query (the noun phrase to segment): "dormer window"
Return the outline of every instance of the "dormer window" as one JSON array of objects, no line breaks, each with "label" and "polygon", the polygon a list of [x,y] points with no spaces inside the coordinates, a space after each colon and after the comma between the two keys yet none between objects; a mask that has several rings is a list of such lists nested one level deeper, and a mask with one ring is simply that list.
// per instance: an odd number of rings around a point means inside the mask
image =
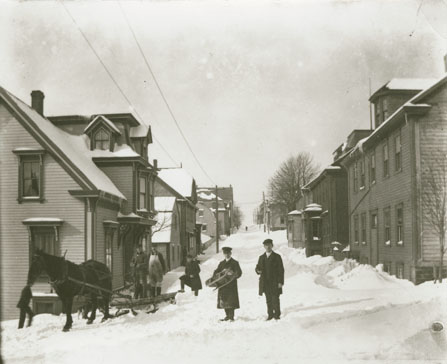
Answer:
[{"label": "dormer window", "polygon": [[94,143],[93,148],[96,149],[106,150],[110,150],[110,133],[106,132],[103,128],[100,128],[94,135]]},{"label": "dormer window", "polygon": [[109,151],[113,152],[116,139],[122,134],[120,130],[110,120],[103,116],[99,115],[94,118],[84,130],[84,133],[88,135],[90,139],[90,146],[91,150],[95,149]]}]

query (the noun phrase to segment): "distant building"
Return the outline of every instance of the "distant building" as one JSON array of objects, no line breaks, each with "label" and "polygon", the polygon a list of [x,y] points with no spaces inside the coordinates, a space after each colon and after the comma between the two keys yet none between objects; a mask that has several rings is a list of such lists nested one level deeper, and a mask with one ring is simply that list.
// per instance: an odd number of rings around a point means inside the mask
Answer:
[{"label": "distant building", "polygon": [[[332,164],[321,171],[315,178],[302,188],[303,193],[307,202],[303,215],[304,223],[307,225],[304,230],[309,234],[306,238],[306,248],[310,251],[323,256],[333,255],[339,258],[341,253],[349,244],[348,188],[347,174],[341,163],[355,147],[359,141],[371,134],[372,130],[353,130],[343,144],[335,150],[333,154],[334,160]],[[316,215],[314,209],[310,209],[311,213],[306,212],[306,208],[310,203],[317,204],[321,207],[321,215]],[[314,235],[317,230],[320,236]]]},{"label": "distant building", "polygon": [[[211,237],[216,237],[216,223],[215,212],[212,211],[211,208],[201,201],[199,201],[196,206],[197,206],[196,221],[201,224],[203,233]],[[223,229],[222,225],[220,229]]]},{"label": "distant building", "polygon": [[[193,177],[186,172],[183,168],[164,168],[159,170],[155,182],[155,189],[154,193],[156,197],[175,197],[176,201],[175,204],[178,210],[180,245],[180,255],[178,255],[182,266],[184,265],[187,253],[195,256],[200,253],[200,249],[198,249],[197,244],[196,210],[197,196],[196,183]],[[172,251],[172,247],[176,247],[174,242],[167,254],[171,257],[177,256],[175,251]],[[178,264],[173,262],[173,265]]]},{"label": "distant building", "polygon": [[[156,172],[154,167],[149,163],[147,149],[152,140],[150,128],[141,124],[132,114],[102,114],[90,116],[73,115],[50,117],[44,117],[44,94],[40,91],[32,91],[32,108],[0,87],[0,212],[1,272],[2,284],[1,303],[2,320],[17,317],[16,303],[26,280],[34,250],[39,248],[50,254],[63,256],[76,264],[92,258],[107,265],[111,271],[113,288],[123,287],[129,277],[130,265],[136,246],[140,243],[146,251],[151,245],[151,227],[154,223],[153,185]],[[48,277],[43,276],[33,285],[33,304],[35,312],[60,312],[62,304],[48,283]]]},{"label": "distant building", "polygon": [[[229,187],[218,187],[218,213],[219,235],[230,235],[232,227],[232,218],[234,201],[233,200],[233,190],[231,186]],[[204,212],[204,216],[198,217],[206,227],[207,234],[214,237],[215,235],[216,194],[215,188],[199,187],[198,190],[198,200],[201,205],[209,209],[213,213],[212,217],[203,207]],[[203,213],[199,210],[199,214]],[[212,230],[214,225],[214,233]]]},{"label": "distant building", "polygon": [[179,204],[177,204],[177,197],[173,196],[167,197],[155,197],[155,208],[157,212],[156,218],[157,222],[153,229],[152,240],[152,244],[156,246],[158,251],[163,254],[168,270],[174,269],[180,266],[182,262],[181,251],[181,208]]},{"label": "distant building", "polygon": [[381,263],[386,271],[399,277],[409,279],[416,283],[432,278],[432,267],[440,260],[439,242],[433,228],[428,223],[428,211],[423,202],[427,197],[428,180],[430,176],[429,167],[440,168],[439,158],[446,158],[447,151],[447,75],[438,80],[398,79],[391,80],[371,96],[370,101],[374,105],[375,115],[374,121],[375,129],[368,137],[358,142],[356,146],[342,162],[348,173],[350,232],[350,254],[361,262],[374,265]]}]

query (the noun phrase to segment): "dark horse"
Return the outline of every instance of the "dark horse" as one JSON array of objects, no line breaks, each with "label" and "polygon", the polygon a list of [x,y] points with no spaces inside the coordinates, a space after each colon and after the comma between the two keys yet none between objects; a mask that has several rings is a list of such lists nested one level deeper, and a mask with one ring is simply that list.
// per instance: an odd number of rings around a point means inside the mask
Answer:
[{"label": "dark horse", "polygon": [[[75,264],[67,260],[63,257],[59,257],[47,254],[40,250],[36,250],[33,256],[32,263],[28,273],[28,284],[32,286],[43,270],[49,275],[50,282],[63,304],[66,315],[66,322],[62,331],[69,331],[73,322],[71,314],[74,297],[78,295],[85,297],[90,304],[92,310],[87,323],[90,324],[96,319],[96,311],[99,301],[104,310],[104,316],[103,321],[109,319],[109,304],[111,297],[112,284],[110,271],[107,266],[94,260],[89,260],[81,264]],[[102,288],[102,289],[93,288],[89,285]]]}]

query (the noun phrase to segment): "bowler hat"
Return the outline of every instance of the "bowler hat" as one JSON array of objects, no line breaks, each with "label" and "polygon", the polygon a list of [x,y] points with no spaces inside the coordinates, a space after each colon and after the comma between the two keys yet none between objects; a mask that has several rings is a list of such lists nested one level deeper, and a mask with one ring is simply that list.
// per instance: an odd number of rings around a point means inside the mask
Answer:
[{"label": "bowler hat", "polygon": [[263,243],[264,245],[269,244],[273,245],[273,243],[272,239],[265,239]]}]

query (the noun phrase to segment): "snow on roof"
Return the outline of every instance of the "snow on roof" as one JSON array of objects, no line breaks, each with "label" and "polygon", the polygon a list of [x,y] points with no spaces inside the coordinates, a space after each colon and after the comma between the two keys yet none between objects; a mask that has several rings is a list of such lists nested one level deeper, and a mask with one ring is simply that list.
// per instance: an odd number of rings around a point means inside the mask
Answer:
[{"label": "snow on roof", "polygon": [[194,179],[185,169],[181,168],[167,168],[165,169],[161,169],[158,173],[158,177],[165,182],[182,195],[186,197],[192,197],[192,191]]},{"label": "snow on roof", "polygon": [[[202,199],[203,200],[214,200],[216,199],[216,195],[214,193],[202,191],[198,193],[198,198]],[[223,201],[222,200],[219,196],[218,199],[219,200]]]},{"label": "snow on roof", "polygon": [[304,211],[321,211],[322,209],[321,205],[314,203],[312,203],[307,205]]},{"label": "snow on roof", "polygon": [[153,229],[155,231],[152,236],[152,243],[169,243],[171,239],[171,228],[172,216],[172,212],[159,212],[154,219],[158,220]]},{"label": "snow on roof", "polygon": [[169,196],[167,197],[155,197],[154,200],[155,210],[160,212],[164,212],[173,211],[174,206],[176,199],[176,197]]},{"label": "snow on roof", "polygon": [[[120,146],[116,144],[115,145],[113,153],[109,150],[102,150],[98,149],[90,150],[89,154],[93,157],[139,157],[140,155],[133,150],[129,145],[125,144],[124,144]],[[89,143],[88,138],[86,135],[84,135],[80,137],[84,137],[84,141],[88,144]]]},{"label": "snow on roof", "polygon": [[325,167],[325,170],[339,170],[342,168],[339,166],[331,166],[333,165]]},{"label": "snow on roof", "polygon": [[393,78],[385,85],[387,89],[394,90],[422,90],[432,85],[436,80],[436,79],[411,78]]},{"label": "snow on roof", "polygon": [[294,210],[290,212],[289,211],[288,215],[301,215],[302,213],[303,212],[296,210]]},{"label": "snow on roof", "polygon": [[[398,114],[402,111],[404,107],[413,106],[417,106],[413,103],[416,102],[431,89],[446,79],[447,77],[445,74],[444,76],[439,79],[435,80],[431,80],[431,81],[430,85],[417,94],[412,98],[400,107],[382,123],[365,139],[369,139],[368,140],[372,138],[383,128],[388,124],[390,120],[391,120]],[[422,106],[427,104],[418,104],[418,106]]]},{"label": "snow on roof", "polygon": [[350,252],[350,245],[348,245],[341,251],[346,252]]},{"label": "snow on roof", "polygon": [[351,153],[353,153],[358,150],[361,152],[363,152],[363,146],[364,142],[369,138],[367,137],[360,139],[357,143],[355,147],[352,149]]},{"label": "snow on roof", "polygon": [[58,223],[63,223],[64,221],[64,220],[60,218],[42,217],[35,217],[33,218],[28,218],[23,220],[22,222],[26,224],[27,223],[41,222]]},{"label": "snow on roof", "polygon": [[84,133],[86,133],[97,123],[101,121],[102,121],[108,125],[111,129],[120,135],[121,135],[121,132],[120,131],[109,119],[102,115],[98,115],[90,122],[84,130]]},{"label": "snow on roof", "polygon": [[0,87],[0,93],[6,93],[17,105],[38,127],[66,156],[84,175],[97,189],[111,194],[121,198],[126,199],[119,189],[113,183],[103,171],[95,165],[89,154],[90,150],[85,143],[83,139],[65,132],[56,126],[22,101]]},{"label": "snow on roof", "polygon": [[130,128],[130,137],[133,138],[143,138],[147,136],[148,135],[149,127],[145,125],[139,125],[138,127],[134,127]]}]

